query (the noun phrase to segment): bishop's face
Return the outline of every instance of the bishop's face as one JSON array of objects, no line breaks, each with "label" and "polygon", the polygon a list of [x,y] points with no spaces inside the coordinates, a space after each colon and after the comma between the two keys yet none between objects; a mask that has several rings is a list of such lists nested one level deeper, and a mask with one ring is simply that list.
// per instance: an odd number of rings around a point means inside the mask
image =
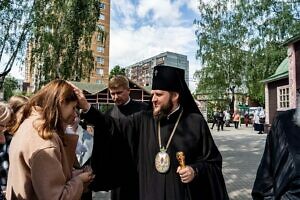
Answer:
[{"label": "bishop's face", "polygon": [[171,113],[171,111],[175,109],[177,105],[176,103],[178,100],[178,95],[179,94],[161,90],[152,90],[151,92],[152,96],[153,112],[153,116],[156,117],[160,115],[163,116],[165,116]]}]

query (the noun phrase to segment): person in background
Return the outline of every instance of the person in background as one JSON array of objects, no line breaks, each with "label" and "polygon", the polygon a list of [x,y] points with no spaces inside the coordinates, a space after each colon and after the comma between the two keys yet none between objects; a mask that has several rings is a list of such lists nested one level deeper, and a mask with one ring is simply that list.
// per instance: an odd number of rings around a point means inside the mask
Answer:
[{"label": "person in background", "polygon": [[259,109],[255,111],[254,116],[254,130],[259,132],[257,133],[259,134],[263,134],[264,129],[265,115],[263,109],[259,108]]},{"label": "person in background", "polygon": [[225,125],[226,127],[230,127],[231,117],[231,116],[230,112],[226,110],[225,112],[224,110],[225,114]]},{"label": "person in background", "polygon": [[10,119],[9,120],[9,122],[5,122],[5,129],[4,127],[0,128],[1,136],[1,142],[0,146],[1,150],[0,156],[1,154],[1,166],[0,168],[1,186],[4,192],[6,187],[7,181],[7,174],[9,167],[9,156],[8,151],[10,143],[12,138],[12,132],[13,134],[16,130],[16,126],[15,128],[16,123],[20,120],[20,116],[22,113],[22,109],[25,104],[28,100],[28,98],[24,96],[20,95],[14,95],[16,96],[12,96],[9,100],[7,104],[2,104],[3,107],[5,105],[6,109],[6,120]]},{"label": "person in background", "polygon": [[252,196],[254,200],[272,199],[273,200],[296,200],[300,199],[300,161],[299,157],[300,153],[300,113],[300,94],[298,94],[297,107],[298,108],[276,113],[278,114],[273,121],[271,128],[267,136],[263,155],[258,168],[252,192]]},{"label": "person in background", "polygon": [[76,170],[72,170],[75,159],[75,152],[78,136],[65,134],[66,125],[74,121],[76,107],[78,100],[72,88],[66,81],[60,80],[53,80],[31,97],[24,107],[21,119],[17,124],[18,128],[14,134],[10,145],[9,154],[10,165],[8,175],[8,180],[6,194],[7,200],[16,199],[35,199],[52,200],[56,199],[73,200],[79,200],[85,187],[92,181],[93,175],[91,171]]},{"label": "person in background", "polygon": [[9,104],[14,114],[13,113],[13,118],[10,123],[10,127],[8,128],[8,132],[12,134],[16,132],[18,127],[17,125],[21,119],[23,113],[24,105],[28,102],[29,98],[25,96],[21,95],[15,95],[9,98],[8,103]]},{"label": "person in background", "polygon": [[238,128],[240,121],[240,116],[239,111],[235,110],[233,116],[233,120],[235,128],[236,130]]},{"label": "person in background", "polygon": [[244,115],[244,122],[246,127],[248,127],[249,122],[250,120],[248,112],[246,111]]},{"label": "person in background", "polygon": [[6,186],[7,182],[7,178],[9,163],[9,158],[8,151],[9,145],[11,138],[8,134],[6,130],[6,129],[10,122],[13,114],[11,109],[9,105],[3,102],[0,102],[0,181],[1,185],[0,190],[1,194],[0,195],[0,200],[5,199],[4,195],[5,195]]},{"label": "person in background", "polygon": [[[94,149],[99,147],[98,142],[103,140],[118,144],[127,144],[129,148],[119,148],[118,153],[114,155],[114,160],[120,160],[118,171],[122,171],[122,173],[128,173],[122,169],[128,163],[122,163],[124,155],[129,155],[128,160],[134,159],[134,166],[138,173],[139,195],[139,200],[197,200],[201,199],[210,200],[227,200],[228,197],[222,172],[222,157],[215,144],[211,135],[210,130],[204,118],[200,112],[191,94],[185,81],[184,70],[168,66],[160,65],[154,67],[153,72],[152,89],[151,90],[153,110],[138,112],[124,118],[115,119],[100,112],[89,105],[81,90],[74,86],[74,90],[78,97],[79,101],[79,105],[83,110],[83,117],[90,123],[102,130],[94,133]],[[100,182],[103,174],[110,174],[112,179],[117,182],[120,177],[115,177],[115,171],[100,171],[96,168],[93,169]],[[180,167],[176,155],[179,152],[184,152],[185,156],[185,165]],[[104,152],[94,151],[92,156],[96,158],[100,155],[95,153],[106,153],[112,149],[108,149]],[[105,160],[98,160],[99,164],[103,165],[108,164]]]},{"label": "person in background", "polygon": [[[90,168],[90,160],[92,152],[93,146],[93,135],[89,133],[86,129],[86,125],[81,123],[80,125],[80,122],[79,113],[77,110],[76,115],[76,116],[72,124],[68,125],[66,129],[66,133],[69,134],[74,134],[78,135],[78,140],[76,148],[76,156],[77,160],[75,162],[74,167],[77,169],[86,169]],[[81,200],[92,200],[92,192],[91,190],[87,188],[84,192],[81,197]]]},{"label": "person in background", "polygon": [[218,123],[217,119],[218,117],[218,112],[216,109],[213,113],[213,122],[211,128],[212,130],[214,126],[214,125]]},{"label": "person in background", "polygon": [[220,128],[223,132],[224,122],[224,114],[222,110],[220,110],[218,112],[217,121],[217,125],[218,127],[217,129],[219,132]]},{"label": "person in background", "polygon": [[[116,119],[120,119],[140,111],[148,109],[149,105],[143,102],[136,101],[130,98],[130,93],[129,80],[125,76],[121,75],[113,76],[109,81],[108,87],[112,100],[114,101],[114,105],[111,109],[106,112],[106,114]],[[106,160],[110,160],[109,162],[111,163],[110,168],[115,168],[114,170],[122,180],[119,188],[117,185],[113,186],[111,193],[111,200],[138,200],[138,192],[139,188],[138,183],[138,175],[136,169],[134,165],[134,161],[129,159],[130,155],[125,156],[120,159],[125,159],[120,163],[127,163],[123,167],[125,173],[119,170],[120,165],[114,164],[114,160],[112,160],[114,152],[110,154],[106,154],[100,159]],[[98,145],[102,148],[96,148],[100,151],[105,151],[105,149],[111,148],[114,144],[106,141],[102,141],[102,143]],[[130,147],[122,143],[122,147],[117,146],[113,147],[117,152],[119,148],[130,149]],[[102,155],[102,152],[94,152],[94,155]],[[100,163],[101,166],[94,166],[94,168],[100,168],[104,166]],[[110,174],[106,174],[108,175],[107,179],[110,180]],[[100,162],[94,161],[95,164]],[[99,159],[99,157],[95,157],[95,159]],[[97,132],[98,130],[94,131]],[[114,183],[111,184],[114,185]]]}]

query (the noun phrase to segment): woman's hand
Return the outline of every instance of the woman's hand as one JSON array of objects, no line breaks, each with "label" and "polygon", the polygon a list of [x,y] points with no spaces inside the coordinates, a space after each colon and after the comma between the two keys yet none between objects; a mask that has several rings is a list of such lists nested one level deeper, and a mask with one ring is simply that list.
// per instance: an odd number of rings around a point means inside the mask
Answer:
[{"label": "woman's hand", "polygon": [[87,185],[92,182],[95,176],[93,173],[93,172],[90,166],[86,166],[82,169],[74,169],[72,172],[72,177],[74,177],[78,176],[84,184],[85,185]]}]

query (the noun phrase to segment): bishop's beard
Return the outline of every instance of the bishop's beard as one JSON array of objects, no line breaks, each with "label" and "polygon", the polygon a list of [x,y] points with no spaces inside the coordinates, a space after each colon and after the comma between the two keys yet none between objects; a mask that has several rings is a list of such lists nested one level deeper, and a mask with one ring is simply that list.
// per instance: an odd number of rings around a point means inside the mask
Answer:
[{"label": "bishop's beard", "polygon": [[298,103],[295,114],[294,115],[294,121],[296,125],[300,127],[300,99],[298,99]]},{"label": "bishop's beard", "polygon": [[171,99],[169,99],[168,103],[162,106],[160,110],[158,111],[153,111],[153,117],[158,120],[160,120],[167,117],[170,113],[173,107],[173,101],[172,103]]}]

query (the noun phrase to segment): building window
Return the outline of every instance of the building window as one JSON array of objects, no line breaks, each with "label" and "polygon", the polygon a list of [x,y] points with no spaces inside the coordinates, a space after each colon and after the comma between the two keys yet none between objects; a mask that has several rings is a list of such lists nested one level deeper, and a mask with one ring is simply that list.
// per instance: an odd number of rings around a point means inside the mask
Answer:
[{"label": "building window", "polygon": [[97,52],[103,53],[104,51],[104,47],[100,46],[97,46]]},{"label": "building window", "polygon": [[101,43],[102,44],[106,43],[105,42],[105,39],[106,37],[104,32],[99,32],[101,33],[98,33],[97,37],[97,41]]},{"label": "building window", "polygon": [[105,26],[101,24],[96,25],[98,26],[99,30],[99,32],[104,31],[105,31]]},{"label": "building window", "polygon": [[102,68],[96,68],[96,74],[99,75],[103,75],[103,71],[104,72]]},{"label": "building window", "polygon": [[99,8],[101,9],[105,9],[105,4],[102,2],[99,3]]},{"label": "building window", "polygon": [[286,110],[290,108],[290,101],[289,86],[281,86],[283,87],[278,87],[277,90],[277,110]]},{"label": "building window", "polygon": [[96,57],[96,62],[103,65],[104,63],[104,58],[100,57]]},{"label": "building window", "polygon": [[164,63],[165,58],[163,57],[158,57],[160,58],[156,58],[156,63],[157,65],[161,64],[165,64]]},{"label": "building window", "polygon": [[105,20],[105,15],[100,13],[99,18],[101,20]]}]

